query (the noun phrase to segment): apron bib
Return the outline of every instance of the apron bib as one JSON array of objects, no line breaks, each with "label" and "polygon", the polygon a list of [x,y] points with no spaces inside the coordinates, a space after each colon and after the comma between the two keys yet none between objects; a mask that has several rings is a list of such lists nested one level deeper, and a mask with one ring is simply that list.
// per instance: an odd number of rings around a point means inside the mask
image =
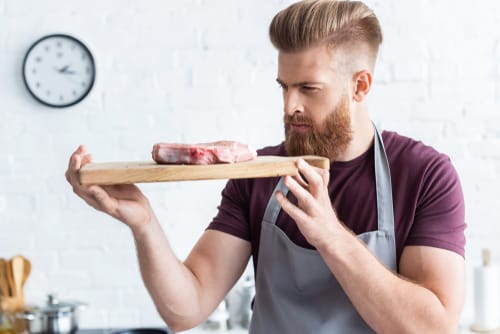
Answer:
[{"label": "apron bib", "polygon": [[[373,333],[373,331],[360,316],[326,264],[316,250],[304,248],[297,245],[275,224],[281,208],[274,195],[279,189],[286,195],[288,189],[281,178],[272,194],[265,211],[261,229],[259,253],[256,276],[256,292],[249,334],[291,333],[314,334],[350,333]],[[380,134],[375,127],[374,152],[378,226],[378,230],[364,233],[356,236],[366,244],[372,253],[391,270],[396,271],[396,253],[392,193],[389,165]]]}]

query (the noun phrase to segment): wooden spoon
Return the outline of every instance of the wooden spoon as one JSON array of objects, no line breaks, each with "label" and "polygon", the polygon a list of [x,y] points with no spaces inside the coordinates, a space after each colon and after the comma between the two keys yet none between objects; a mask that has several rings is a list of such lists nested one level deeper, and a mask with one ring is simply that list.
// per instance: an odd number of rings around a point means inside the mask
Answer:
[{"label": "wooden spoon", "polygon": [[14,297],[19,297],[23,298],[24,294],[23,295],[23,290],[22,283],[24,279],[24,257],[20,255],[17,255],[10,259],[10,265],[12,272],[13,286],[12,284],[13,294]]},{"label": "wooden spoon", "polygon": [[7,262],[4,258],[0,258],[0,297],[9,297],[10,295],[7,274]]},{"label": "wooden spoon", "polygon": [[22,284],[23,291],[24,291],[24,287],[27,280],[31,272],[31,263],[27,258],[23,258],[24,264],[24,270]]},{"label": "wooden spoon", "polygon": [[7,283],[8,288],[9,290],[8,297],[15,297],[15,289],[11,264],[9,260],[6,260],[5,265],[5,275]]}]

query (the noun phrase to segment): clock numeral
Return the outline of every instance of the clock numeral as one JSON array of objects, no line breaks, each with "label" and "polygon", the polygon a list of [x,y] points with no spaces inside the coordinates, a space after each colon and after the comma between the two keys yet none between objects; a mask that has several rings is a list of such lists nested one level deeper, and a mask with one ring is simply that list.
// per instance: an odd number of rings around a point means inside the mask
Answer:
[{"label": "clock numeral", "polygon": [[81,58],[83,60],[87,59],[86,58],[86,54],[84,53],[82,53]]},{"label": "clock numeral", "polygon": [[37,72],[36,68],[33,68],[32,70],[32,74],[36,74]]},{"label": "clock numeral", "polygon": [[82,81],[81,84],[84,88],[86,86],[86,82],[84,81]]},{"label": "clock numeral", "polygon": [[60,95],[59,98],[60,101],[64,101],[64,96]]},{"label": "clock numeral", "polygon": [[41,85],[40,82],[36,82],[36,85],[35,83],[36,88],[40,88]]},{"label": "clock numeral", "polygon": [[63,53],[62,52],[58,52],[57,55],[58,58],[62,58],[63,57]]},{"label": "clock numeral", "polygon": [[42,57],[39,56],[35,58],[35,60],[37,63],[41,63],[42,61]]},{"label": "clock numeral", "polygon": [[49,52],[50,50],[50,46],[46,45],[48,46],[44,46],[46,47],[44,48],[46,52]]},{"label": "clock numeral", "polygon": [[62,47],[62,45],[61,41],[57,41],[56,44],[56,45],[58,48]]},{"label": "clock numeral", "polygon": [[49,90],[47,90],[46,93],[47,96],[50,96],[51,95],[51,91]]},{"label": "clock numeral", "polygon": [[72,91],[73,96],[76,96],[77,95],[77,91],[75,90]]}]

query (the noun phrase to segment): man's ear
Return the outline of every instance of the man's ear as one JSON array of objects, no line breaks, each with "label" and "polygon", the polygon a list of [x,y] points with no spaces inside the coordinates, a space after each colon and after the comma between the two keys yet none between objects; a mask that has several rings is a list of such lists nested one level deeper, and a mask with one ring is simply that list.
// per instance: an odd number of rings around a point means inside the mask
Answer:
[{"label": "man's ear", "polygon": [[353,80],[354,84],[353,99],[357,102],[363,102],[366,97],[370,91],[372,83],[372,73],[368,70],[362,70],[354,74]]}]

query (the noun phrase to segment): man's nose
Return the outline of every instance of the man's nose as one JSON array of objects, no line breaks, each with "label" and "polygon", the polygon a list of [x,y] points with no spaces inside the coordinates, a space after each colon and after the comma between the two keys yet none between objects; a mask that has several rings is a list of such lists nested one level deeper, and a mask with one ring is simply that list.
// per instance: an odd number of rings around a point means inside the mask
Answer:
[{"label": "man's nose", "polygon": [[297,113],[303,113],[304,109],[303,104],[299,95],[296,91],[289,89],[289,90],[284,92],[284,111],[286,115],[292,116]]}]

